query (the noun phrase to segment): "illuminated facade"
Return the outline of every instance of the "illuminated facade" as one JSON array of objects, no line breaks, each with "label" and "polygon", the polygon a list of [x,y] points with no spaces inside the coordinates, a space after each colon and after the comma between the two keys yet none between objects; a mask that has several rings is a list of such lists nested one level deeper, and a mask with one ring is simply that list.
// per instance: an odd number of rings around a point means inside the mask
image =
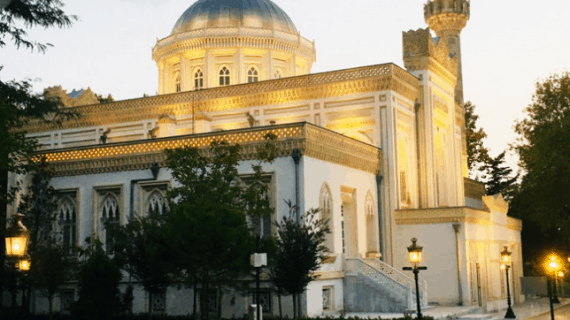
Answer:
[{"label": "illuminated facade", "polygon": [[[414,284],[409,275],[400,271],[407,263],[406,247],[414,236],[424,248],[421,294],[423,303],[434,302],[445,305],[480,305],[489,311],[507,305],[498,253],[506,244],[513,253],[513,279],[523,275],[520,237],[521,221],[505,216],[509,206],[500,196],[483,198],[482,185],[467,179],[459,35],[469,17],[469,0],[428,1],[424,8],[426,20],[440,37],[434,39],[427,28],[403,33],[404,69],[391,63],[313,74],[310,69],[316,58],[314,44],[301,36],[288,16],[272,1],[199,0],[183,13],[169,36],[157,42],[151,53],[158,66],[159,92],[157,96],[76,107],[83,116],[54,128],[42,123],[29,123],[26,130],[39,141],[56,174],[51,184],[62,193],[61,212],[73,212],[61,225],[74,228],[73,239],[79,246],[87,235],[105,239],[104,221],[126,222],[131,216],[164,209],[165,190],[176,183],[165,169],[153,176],[149,169],[153,162],[164,162],[163,149],[187,145],[206,148],[215,138],[244,145],[240,173],[249,174],[248,163],[265,133],[276,133],[280,156],[273,164],[264,166],[272,186],[273,219],[279,219],[289,212],[282,199],[294,199],[299,189],[301,211],[320,206],[323,217],[330,218],[332,233],[326,241],[332,252],[303,297],[302,311],[310,316],[343,311],[401,311],[415,306]],[[192,290],[170,288],[153,309],[172,314],[191,313]],[[248,295],[225,300],[223,317],[241,316],[252,302]],[[276,296],[264,281],[265,311],[277,313]],[[134,312],[148,310],[144,291],[137,287]],[[513,280],[515,303],[523,301],[519,281]],[[62,301],[76,293],[71,285],[62,291]],[[283,301],[287,312],[292,311],[289,297]],[[293,180],[295,169],[300,171],[300,181]],[[301,158],[290,156],[299,150]],[[38,312],[45,307],[38,301]]]}]

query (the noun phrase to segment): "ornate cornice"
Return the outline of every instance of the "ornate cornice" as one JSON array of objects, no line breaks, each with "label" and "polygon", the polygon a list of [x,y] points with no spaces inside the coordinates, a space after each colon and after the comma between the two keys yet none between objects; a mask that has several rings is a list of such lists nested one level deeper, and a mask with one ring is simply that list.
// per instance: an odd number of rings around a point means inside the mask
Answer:
[{"label": "ornate cornice", "polygon": [[294,149],[298,149],[304,155],[321,160],[342,165],[376,174],[380,173],[382,166],[381,150],[373,146],[308,123],[289,124],[234,130],[230,131],[171,137],[166,138],[134,141],[104,145],[78,147],[39,152],[38,157],[45,156],[47,161],[54,166],[55,176],[68,176],[147,169],[153,161],[161,163],[165,160],[164,149],[188,146],[201,148],[208,153],[210,143],[215,140],[242,145],[241,160],[255,159],[257,148],[265,142],[265,134],[272,133],[278,137],[275,143],[279,151],[278,157],[289,156]]},{"label": "ornate cornice", "polygon": [[[108,103],[69,108],[83,115],[79,119],[64,122],[58,129],[72,129],[107,125],[115,123],[133,122],[159,118],[163,114],[178,116],[190,114],[193,105],[195,112],[212,112],[227,111],[257,106],[269,106],[321,98],[338,97],[374,91],[383,91],[392,90],[412,101],[418,97],[418,80],[415,76],[393,64],[384,64],[337,71],[285,78],[255,83],[213,88],[197,91],[190,91]],[[36,133],[55,130],[54,126],[37,121],[26,124],[24,130],[30,133]]]},{"label": "ornate cornice", "polygon": [[315,57],[315,48],[314,43],[306,39],[299,34],[294,34],[270,29],[234,27],[235,28],[206,28],[172,35],[163,39],[157,41],[152,51],[153,60],[158,61],[166,57],[186,52],[211,48],[221,47],[225,48],[230,47],[250,47],[263,48],[291,52],[303,53],[314,59]]},{"label": "ornate cornice", "polygon": [[479,210],[467,207],[452,207],[450,208],[414,209],[404,210],[396,210],[396,215],[395,220],[397,225],[414,224],[430,224],[443,223],[464,222],[487,226],[494,225],[500,225],[512,230],[522,231],[522,222],[516,218],[507,217],[507,223],[503,225],[492,221],[491,212]]}]

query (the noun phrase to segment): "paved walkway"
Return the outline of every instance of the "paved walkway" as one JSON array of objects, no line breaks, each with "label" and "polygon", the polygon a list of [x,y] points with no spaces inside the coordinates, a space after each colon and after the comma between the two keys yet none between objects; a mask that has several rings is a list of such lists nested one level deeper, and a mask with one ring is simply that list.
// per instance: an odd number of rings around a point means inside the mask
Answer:
[{"label": "paved walkway", "polygon": [[[436,306],[429,310],[422,311],[423,315],[431,316],[435,319],[444,319],[448,318],[455,319],[495,319],[493,320],[504,319],[506,309],[493,313],[481,314],[477,307],[467,306],[458,306],[452,307],[440,306]],[[513,310],[518,320],[524,320],[539,316],[541,320],[545,313],[549,316],[550,308],[548,298],[531,297],[526,299],[525,303],[521,305],[514,305]],[[347,313],[344,318],[353,317],[357,317],[363,319],[394,319],[404,317],[403,313]],[[553,305],[555,309],[570,305],[570,299],[560,299],[561,303]],[[570,309],[565,307],[560,313]],[[563,320],[557,318],[554,320]]]}]

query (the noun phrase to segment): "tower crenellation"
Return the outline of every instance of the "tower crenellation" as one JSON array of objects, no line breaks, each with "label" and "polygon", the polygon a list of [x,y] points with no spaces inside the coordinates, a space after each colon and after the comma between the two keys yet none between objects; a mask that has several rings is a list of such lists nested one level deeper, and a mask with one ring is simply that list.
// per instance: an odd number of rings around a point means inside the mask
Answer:
[{"label": "tower crenellation", "polygon": [[457,83],[455,93],[455,100],[461,107],[463,104],[463,97],[462,74],[461,57],[460,34],[470,17],[470,0],[429,0],[424,6],[424,18],[430,29],[434,31],[438,37],[445,39],[447,43],[449,53],[456,58],[457,68]]}]

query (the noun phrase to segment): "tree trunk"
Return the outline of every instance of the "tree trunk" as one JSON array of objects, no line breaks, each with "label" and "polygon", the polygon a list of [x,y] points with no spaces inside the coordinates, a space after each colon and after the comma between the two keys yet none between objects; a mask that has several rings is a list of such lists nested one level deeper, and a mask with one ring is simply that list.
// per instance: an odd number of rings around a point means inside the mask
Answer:
[{"label": "tree trunk", "polygon": [[148,300],[149,306],[148,311],[149,309],[148,318],[150,320],[152,319],[152,315],[153,311],[152,308],[152,303],[153,293],[150,291],[148,291]]},{"label": "tree trunk", "polygon": [[[5,236],[7,213],[7,205],[4,201],[0,201],[0,265],[0,279],[4,279],[5,275]],[[0,170],[0,194],[3,196],[7,196],[8,188],[8,170]],[[4,286],[0,280],[0,302],[3,301],[3,292]],[[2,155],[4,163],[7,163],[7,159],[8,155]]]},{"label": "tree trunk", "polygon": [[279,311],[279,315],[280,319],[283,319],[282,310],[281,295],[282,294],[278,293],[278,299]]},{"label": "tree trunk", "polygon": [[209,286],[208,279],[204,278],[202,282],[202,286],[200,294],[200,312],[201,320],[207,320],[209,319],[208,300],[208,296]]},{"label": "tree trunk", "polygon": [[52,320],[53,318],[53,295],[49,295],[48,297],[49,305],[49,310],[48,312],[49,316],[49,320]]},{"label": "tree trunk", "polygon": [[293,294],[292,296],[293,300],[293,312],[294,310],[293,318],[294,320],[297,319],[297,307],[298,309],[297,302],[297,298],[296,300],[297,294]]},{"label": "tree trunk", "polygon": [[217,320],[221,320],[222,318],[222,313],[223,307],[222,309],[223,297],[223,293],[222,286],[219,286],[218,289],[218,293],[219,293],[218,297]]},{"label": "tree trunk", "polygon": [[192,318],[194,320],[196,320],[196,309],[197,303],[196,305],[197,295],[197,282],[195,278],[193,286],[193,306],[192,311],[193,309]]}]

